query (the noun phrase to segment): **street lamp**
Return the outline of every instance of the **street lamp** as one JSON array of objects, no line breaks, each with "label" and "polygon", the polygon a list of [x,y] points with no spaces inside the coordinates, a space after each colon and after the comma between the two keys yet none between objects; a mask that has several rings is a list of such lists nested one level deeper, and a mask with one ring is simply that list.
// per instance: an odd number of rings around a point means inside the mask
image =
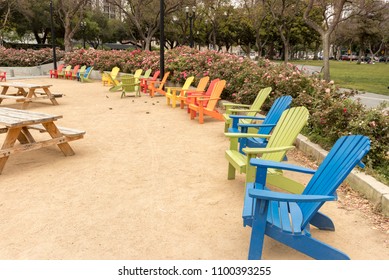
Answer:
[{"label": "street lamp", "polygon": [[186,6],[185,9],[186,15],[186,19],[189,19],[190,29],[190,46],[192,49],[194,45],[193,38],[193,22],[195,18],[196,7],[194,5],[190,10],[190,7]]},{"label": "street lamp", "polygon": [[164,75],[165,70],[164,57],[165,35],[164,34],[164,15],[165,17],[164,8],[164,1],[162,0],[160,0],[160,74],[161,80]]},{"label": "street lamp", "polygon": [[53,59],[54,69],[57,70],[56,52],[55,37],[55,33],[53,19],[53,5],[52,0],[50,2],[50,15],[51,33],[52,41]]},{"label": "street lamp", "polygon": [[81,21],[80,24],[83,34],[83,46],[84,50],[86,48],[85,41],[85,33],[86,25],[87,25],[85,21]]}]

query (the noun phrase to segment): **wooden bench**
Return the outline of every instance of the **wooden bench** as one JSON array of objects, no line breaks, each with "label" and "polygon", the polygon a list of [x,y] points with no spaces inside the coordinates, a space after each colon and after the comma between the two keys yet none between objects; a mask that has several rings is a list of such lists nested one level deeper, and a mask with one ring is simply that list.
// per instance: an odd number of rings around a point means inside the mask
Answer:
[{"label": "wooden bench", "polygon": [[17,101],[15,102],[23,102],[27,99],[23,96],[7,95],[0,95],[0,100],[5,99],[12,99]]},{"label": "wooden bench", "polygon": [[[74,140],[78,139],[83,138],[83,135],[87,132],[85,131],[74,129],[63,127],[57,126],[58,130],[65,136]],[[45,128],[42,124],[38,124],[34,125],[29,125],[28,128],[30,129],[34,129],[39,131],[42,133],[47,132]]]},{"label": "wooden bench", "polygon": [[[62,93],[51,93],[52,96],[56,98],[60,98],[64,96],[63,95]],[[47,94],[43,91],[35,91],[36,94],[42,95],[46,95]],[[48,98],[47,95],[46,98]]]}]

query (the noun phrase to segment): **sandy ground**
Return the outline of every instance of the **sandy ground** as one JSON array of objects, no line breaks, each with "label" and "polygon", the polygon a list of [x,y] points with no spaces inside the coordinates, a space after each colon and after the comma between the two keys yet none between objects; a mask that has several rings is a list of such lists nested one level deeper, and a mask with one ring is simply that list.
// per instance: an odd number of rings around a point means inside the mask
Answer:
[{"label": "sandy ground", "polygon": [[[28,110],[64,115],[56,124],[62,126],[86,130],[85,138],[70,143],[76,154],[66,158],[56,146],[25,153],[11,155],[0,177],[0,259],[85,259],[150,260],[154,259],[183,260],[199,260],[246,259],[251,229],[243,227],[241,215],[244,189],[244,175],[238,174],[235,180],[227,181],[227,162],[223,155],[229,143],[223,133],[224,123],[208,119],[203,125],[191,120],[185,110],[173,109],[165,104],[165,97],[150,98],[146,96],[121,99],[119,93],[112,93],[98,81],[90,83],[42,78],[27,81],[34,83],[52,83],[52,92],[62,92],[65,96],[58,100],[60,106],[54,106],[48,101],[30,104]],[[377,230],[358,210],[347,210],[340,207],[339,202],[329,202],[323,208],[323,212],[332,217],[336,226],[336,232],[312,230],[313,236],[347,253],[352,259],[375,260],[389,260],[388,233]],[[263,254],[264,259],[310,259],[305,256],[267,237]],[[6,99],[1,105],[16,108],[21,105]],[[307,177],[295,177],[300,180],[306,181]]]}]

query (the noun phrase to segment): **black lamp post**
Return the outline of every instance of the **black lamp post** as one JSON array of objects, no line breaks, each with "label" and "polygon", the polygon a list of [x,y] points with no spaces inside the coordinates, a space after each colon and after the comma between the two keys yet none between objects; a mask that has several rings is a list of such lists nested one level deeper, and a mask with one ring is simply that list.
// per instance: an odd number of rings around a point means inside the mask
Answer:
[{"label": "black lamp post", "polygon": [[57,66],[56,55],[55,33],[53,19],[53,5],[52,0],[50,2],[50,15],[51,33],[52,41],[53,59],[54,69],[57,70]]},{"label": "black lamp post", "polygon": [[160,75],[161,79],[163,78],[164,74],[164,47],[165,43],[164,28],[164,1],[162,0],[160,0]]},{"label": "black lamp post", "polygon": [[86,48],[85,41],[85,35],[86,23],[85,21],[81,21],[80,23],[83,34],[83,46],[84,50]]},{"label": "black lamp post", "polygon": [[194,5],[190,10],[190,7],[186,6],[185,9],[186,14],[186,18],[189,19],[190,29],[190,46],[192,49],[194,45],[193,36],[193,23],[195,18],[195,14],[196,8]]}]

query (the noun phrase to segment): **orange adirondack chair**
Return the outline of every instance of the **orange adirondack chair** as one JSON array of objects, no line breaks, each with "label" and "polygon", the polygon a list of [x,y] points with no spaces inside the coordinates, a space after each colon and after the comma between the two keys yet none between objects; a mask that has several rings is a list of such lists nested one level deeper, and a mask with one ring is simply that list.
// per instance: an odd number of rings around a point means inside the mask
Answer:
[{"label": "orange adirondack chair", "polygon": [[182,91],[178,97],[177,95],[177,101],[181,102],[180,103],[180,108],[183,109],[186,103],[186,102],[188,95],[192,95],[196,93],[198,93],[199,96],[201,94],[199,93],[204,93],[204,91],[207,85],[210,78],[208,77],[210,76],[205,76],[201,78],[195,90],[192,90],[184,92]]},{"label": "orange adirondack chair", "polygon": [[[160,94],[165,95],[166,93],[163,88],[166,82],[168,77],[170,74],[170,72],[166,72],[164,75],[163,79],[160,81],[150,81],[150,86],[149,84],[148,89],[150,92],[150,96],[153,97],[155,96],[155,93],[159,93]],[[157,88],[156,86],[155,88],[156,84],[160,85]]]},{"label": "orange adirondack chair", "polygon": [[64,66],[66,65],[62,64],[59,64],[61,65],[58,65],[57,69],[53,69],[49,71],[50,77],[51,78],[58,78],[58,73],[63,71]]},{"label": "orange adirondack chair", "polygon": [[[217,103],[224,88],[225,88],[226,82],[225,80],[221,80],[216,83],[210,96],[200,96],[196,97],[198,105],[193,103],[189,105],[191,119],[194,119],[198,112],[199,118],[199,123],[202,124],[204,123],[204,115],[206,115],[219,120],[224,121],[222,114],[216,110]],[[208,102],[205,108],[202,101],[208,101]]]},{"label": "orange adirondack chair", "polygon": [[149,86],[148,83],[152,81],[157,81],[159,74],[160,76],[160,72],[161,71],[157,70],[152,77],[146,78],[141,78],[140,80],[140,84],[141,90],[143,93],[147,93],[148,87]]},{"label": "orange adirondack chair", "polygon": [[79,70],[80,66],[81,65],[77,65],[73,68],[74,69],[70,71],[66,71],[65,74],[65,78],[68,79],[72,80],[73,78],[76,79],[77,79],[77,74]]},{"label": "orange adirondack chair", "polygon": [[[184,108],[185,104],[189,106],[188,107],[187,112],[190,113],[189,104],[194,104],[198,106],[199,105],[197,99],[194,97],[199,96],[210,96],[217,82],[221,80],[218,78],[215,79],[213,79],[208,87],[207,91],[201,90],[203,91],[193,91],[187,92],[187,96],[184,102],[184,104],[181,103],[181,108]],[[200,101],[202,102],[204,107],[207,105],[208,101],[206,100],[204,101]]]}]

